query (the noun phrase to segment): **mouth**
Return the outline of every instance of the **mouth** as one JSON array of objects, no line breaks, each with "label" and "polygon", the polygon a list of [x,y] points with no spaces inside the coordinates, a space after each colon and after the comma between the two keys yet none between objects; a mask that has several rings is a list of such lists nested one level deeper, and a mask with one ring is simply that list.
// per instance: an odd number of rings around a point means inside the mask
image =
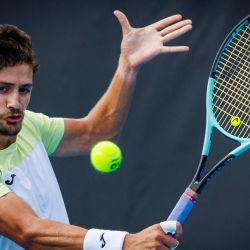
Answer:
[{"label": "mouth", "polygon": [[23,116],[21,115],[12,115],[10,116],[9,116],[6,118],[5,119],[6,122],[10,124],[14,124],[19,123],[22,121]]}]

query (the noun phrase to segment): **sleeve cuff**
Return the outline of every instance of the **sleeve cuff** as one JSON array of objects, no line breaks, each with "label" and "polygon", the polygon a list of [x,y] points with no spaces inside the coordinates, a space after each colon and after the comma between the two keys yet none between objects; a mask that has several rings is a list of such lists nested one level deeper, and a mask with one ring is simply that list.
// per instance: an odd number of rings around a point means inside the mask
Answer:
[{"label": "sleeve cuff", "polygon": [[0,197],[1,197],[5,195],[10,192],[12,191],[6,186],[4,184],[0,183]]}]

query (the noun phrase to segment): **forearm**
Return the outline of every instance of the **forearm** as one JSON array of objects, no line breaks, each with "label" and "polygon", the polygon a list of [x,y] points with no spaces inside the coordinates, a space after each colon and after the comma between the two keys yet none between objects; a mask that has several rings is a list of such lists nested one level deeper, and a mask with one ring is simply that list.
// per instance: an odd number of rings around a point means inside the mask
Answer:
[{"label": "forearm", "polygon": [[86,229],[77,226],[67,225],[53,221],[47,220],[40,220],[38,219],[31,227],[29,231],[28,231],[26,235],[25,240],[22,244],[23,247],[28,250],[38,250],[42,249],[53,250],[65,249],[78,250],[83,250],[83,243],[84,237],[87,231]]},{"label": "forearm", "polygon": [[87,116],[80,119],[64,119],[64,136],[55,153],[58,156],[75,155],[89,152],[91,148],[97,141],[104,140],[115,140],[121,131],[126,120],[131,103],[131,101],[136,83],[136,79],[139,69],[128,66],[126,62],[121,55],[117,69],[111,82],[107,90],[96,104],[91,110]]},{"label": "forearm", "polygon": [[126,120],[131,103],[132,98],[134,90],[136,84],[136,80],[138,72],[137,68],[130,67],[126,62],[121,55],[119,62],[118,67],[110,84],[107,90],[99,101],[90,112],[88,116],[93,122],[93,131],[92,138],[99,139],[111,139],[119,134]]},{"label": "forearm", "polygon": [[87,230],[83,228],[65,224],[50,220],[46,220],[38,218],[34,211],[21,199],[13,193],[9,193],[0,198],[0,235],[4,235],[14,241],[25,249],[38,250],[43,249],[70,249],[75,250],[80,249],[82,250],[83,242]]}]

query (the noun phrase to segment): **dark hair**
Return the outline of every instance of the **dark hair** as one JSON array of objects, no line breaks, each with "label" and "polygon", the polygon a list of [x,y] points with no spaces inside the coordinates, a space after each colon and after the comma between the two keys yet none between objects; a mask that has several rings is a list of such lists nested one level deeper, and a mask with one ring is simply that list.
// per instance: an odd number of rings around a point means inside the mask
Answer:
[{"label": "dark hair", "polygon": [[37,71],[39,66],[34,50],[32,48],[32,39],[28,34],[21,30],[17,27],[13,25],[5,24],[0,24],[0,70],[6,67],[14,66],[19,65],[25,63],[31,66],[34,75]]}]

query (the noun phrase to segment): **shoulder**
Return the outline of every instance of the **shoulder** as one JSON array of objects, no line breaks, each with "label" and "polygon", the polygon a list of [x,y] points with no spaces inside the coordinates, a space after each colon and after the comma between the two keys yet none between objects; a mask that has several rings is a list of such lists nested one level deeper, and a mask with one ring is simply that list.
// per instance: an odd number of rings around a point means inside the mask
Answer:
[{"label": "shoulder", "polygon": [[40,113],[36,113],[28,110],[26,110],[24,115],[24,119],[23,121],[21,133],[26,132],[32,133],[41,134],[41,129],[43,118],[44,115]]},{"label": "shoulder", "polygon": [[25,113],[22,129],[20,133],[20,138],[31,138],[31,140],[33,140],[33,144],[34,143],[41,140],[43,143],[48,153],[48,154],[52,154],[58,145],[62,138],[64,134],[64,119],[59,117],[50,117],[41,113],[37,113],[27,110],[26,109]]},{"label": "shoulder", "polygon": [[40,118],[40,114],[30,111],[26,110],[24,115],[24,119],[22,125],[21,131],[19,133],[17,137],[17,144],[19,147],[22,146],[26,145],[25,147],[32,148],[41,140]]},{"label": "shoulder", "polygon": [[23,123],[23,125],[40,125],[38,124],[42,121],[43,117],[48,117],[44,115],[45,114],[33,112],[29,110],[25,110],[24,118]]}]

